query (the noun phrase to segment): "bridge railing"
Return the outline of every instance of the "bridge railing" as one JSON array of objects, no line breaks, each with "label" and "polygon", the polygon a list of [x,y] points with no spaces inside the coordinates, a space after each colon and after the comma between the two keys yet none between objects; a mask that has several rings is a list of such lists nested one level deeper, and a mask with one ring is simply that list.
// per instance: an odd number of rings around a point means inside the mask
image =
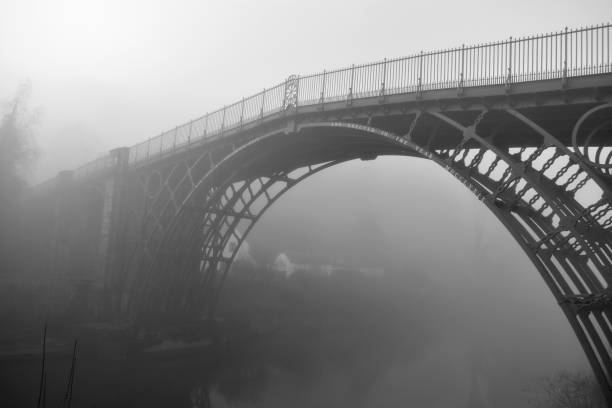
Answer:
[{"label": "bridge railing", "polygon": [[[131,147],[129,153],[129,164],[134,165],[147,161],[191,143],[221,136],[228,132],[291,108],[341,101],[349,103],[354,99],[433,90],[495,85],[510,85],[516,83],[552,79],[564,80],[570,77],[612,72],[610,37],[610,23],[596,26],[562,31],[496,42],[421,53],[406,57],[386,60],[303,76],[293,76],[278,85],[198,118]],[[85,166],[80,173],[87,173],[105,164],[94,162]]]},{"label": "bridge railing", "polygon": [[78,180],[87,178],[93,175],[99,174],[99,173],[113,169],[117,163],[116,157],[112,155],[108,154],[100,157],[83,165],[74,170],[73,177]]},{"label": "bridge railing", "polygon": [[283,101],[285,89],[285,82],[218,110],[191,121],[131,147],[129,155],[129,163],[133,164],[152,159],[164,153],[202,139],[220,135],[249,123],[259,120],[265,116],[280,112],[283,108]]}]

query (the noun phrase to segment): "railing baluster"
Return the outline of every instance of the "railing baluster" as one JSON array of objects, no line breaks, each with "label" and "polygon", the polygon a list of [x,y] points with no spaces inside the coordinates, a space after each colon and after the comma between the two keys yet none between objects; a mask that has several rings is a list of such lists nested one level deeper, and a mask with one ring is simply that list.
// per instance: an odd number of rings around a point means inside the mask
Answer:
[{"label": "railing baluster", "polygon": [[385,58],[384,60],[382,72],[382,78],[380,90],[380,93],[379,93],[381,97],[384,97],[385,93],[385,85],[386,75],[387,63],[387,59]]},{"label": "railing baluster", "polygon": [[264,108],[266,92],[266,90],[264,87],[262,94],[262,98],[260,112],[260,119],[263,119],[264,113]]},{"label": "railing baluster", "polygon": [[463,88],[464,84],[464,62],[465,46],[466,45],[462,44],[461,51],[461,65],[460,69],[459,86],[457,86],[461,89]]},{"label": "railing baluster", "polygon": [[296,88],[295,93],[296,91],[295,104],[295,112],[297,113],[298,108],[299,104],[299,97],[300,81],[300,77],[298,74],[296,81]]},{"label": "railing baluster", "polygon": [[326,78],[326,72],[324,69],[322,76],[322,85],[321,90],[320,101],[321,105],[324,105],[325,101],[325,88],[326,82],[325,84]]},{"label": "railing baluster", "polygon": [[178,127],[179,126],[175,127],[173,141],[173,150],[176,150],[176,142],[178,130]]},{"label": "railing baluster", "polygon": [[580,66],[578,61],[579,55],[581,51],[580,42],[580,32],[576,32],[575,34],[574,47],[574,53],[575,57],[574,68],[573,74],[576,75],[577,71],[577,68]]},{"label": "railing baluster", "polygon": [[225,123],[226,111],[227,106],[224,106],[223,109],[222,113],[221,130],[221,136],[225,135],[224,134]]},{"label": "railing baluster", "polygon": [[419,67],[418,86],[418,90],[419,94],[421,92],[422,82],[422,75],[423,55],[423,51],[421,51],[419,57]]},{"label": "railing baluster", "polygon": [[564,44],[563,65],[563,73],[562,82],[564,87],[567,81],[567,73],[568,67],[567,63],[568,59],[567,60],[568,42],[568,27],[565,27],[564,38]]},{"label": "railing baluster", "polygon": [[[593,65],[593,42],[594,44],[593,37],[593,31],[591,31],[591,63],[589,71],[589,73],[592,73]],[[597,49],[596,47],[595,49]]]},{"label": "railing baluster", "polygon": [[241,108],[240,120],[239,125],[241,129],[243,127],[244,109],[245,99],[243,96],[241,106]]},{"label": "railing baluster", "polygon": [[604,31],[605,30],[601,29],[601,62],[600,66],[601,68],[600,72],[604,72],[602,71],[604,67],[605,43]]},{"label": "railing baluster", "polygon": [[207,135],[208,125],[209,115],[211,114],[207,113],[205,117],[205,123],[204,125],[203,136],[201,137],[205,138]]},{"label": "railing baluster", "polygon": [[512,80],[512,37],[510,37],[510,41],[508,42],[507,61],[507,76],[506,87],[510,87]]},{"label": "railing baluster", "polygon": [[353,64],[350,71],[350,82],[348,98],[349,104],[352,103],[353,94],[353,90],[354,72],[354,68],[355,68],[354,64]]}]

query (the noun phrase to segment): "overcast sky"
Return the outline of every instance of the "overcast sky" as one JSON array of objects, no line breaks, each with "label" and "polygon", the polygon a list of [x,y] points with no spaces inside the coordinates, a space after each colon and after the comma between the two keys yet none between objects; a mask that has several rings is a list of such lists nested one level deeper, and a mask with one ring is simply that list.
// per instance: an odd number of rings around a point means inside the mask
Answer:
[{"label": "overcast sky", "polygon": [[42,159],[33,177],[40,179],[104,153],[111,148],[133,144],[281,81],[290,74],[307,73],[390,57],[401,56],[428,50],[488,41],[605,22],[612,16],[612,2],[608,0],[547,0],[493,1],[489,0],[435,1],[360,0],[292,1],[268,0],[249,1],[171,0],[1,0],[0,5],[0,102],[9,99],[22,82],[31,81],[32,103],[43,111],[37,137]]}]

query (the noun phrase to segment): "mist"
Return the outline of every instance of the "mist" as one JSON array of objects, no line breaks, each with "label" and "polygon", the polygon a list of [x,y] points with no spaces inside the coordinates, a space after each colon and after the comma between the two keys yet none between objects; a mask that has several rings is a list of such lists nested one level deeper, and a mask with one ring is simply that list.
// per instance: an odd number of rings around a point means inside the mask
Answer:
[{"label": "mist", "polygon": [[[492,407],[528,406],[538,381],[559,370],[586,370],[588,364],[573,333],[535,268],[500,222],[458,181],[434,164],[420,159],[397,157],[383,157],[373,161],[356,161],[337,166],[306,180],[286,194],[259,222],[247,240],[250,254],[261,259],[269,259],[279,253],[286,253],[297,262],[311,261],[353,267],[381,267],[387,276],[399,275],[408,290],[405,296],[418,296],[424,302],[405,313],[410,316],[421,316],[436,333],[414,361],[389,365],[384,373],[372,385],[373,406],[396,406],[416,395],[415,404],[426,406],[463,406],[474,386],[471,379],[474,364],[478,365],[485,382],[480,392]],[[343,373],[338,377],[347,381],[351,373]],[[388,299],[382,296],[377,300],[384,304]],[[444,387],[445,393],[437,393],[438,387]]]},{"label": "mist", "polygon": [[[201,364],[196,357],[166,361],[163,371],[175,376],[175,387],[158,401],[151,390],[150,405],[163,406],[205,391],[213,407],[350,406],[467,406],[475,402],[484,407],[529,406],[541,380],[561,371],[589,372],[590,365],[568,321],[533,263],[501,222],[458,180],[434,162],[422,158],[381,155],[374,160],[353,160],[334,166],[299,183],[266,211],[242,244],[221,300],[233,349]],[[331,1],[288,2],[276,1],[76,1],[10,0],[0,3],[0,113],[6,114],[23,83],[31,89],[29,108],[37,113],[32,127],[36,161],[23,176],[30,188],[10,202],[22,203],[39,184],[122,147],[128,147],[276,84],[293,74],[304,74],[435,50],[601,23],[602,16],[612,16],[612,3],[606,0],[493,3],[480,0],[463,2]],[[0,340],[0,352],[8,362],[15,350],[2,351],[3,343],[33,350],[43,326],[50,321],[52,339],[61,344],[60,362],[50,369],[51,398],[60,395],[69,366],[66,345],[96,324],[85,311],[97,300],[82,301],[73,277],[62,271],[32,272],[28,250],[34,223],[24,211],[3,228],[17,231],[18,237],[0,252],[12,255],[0,278],[5,305],[0,322],[6,333]],[[310,320],[312,309],[303,305],[285,308],[267,284],[271,275],[280,289],[321,305],[338,305],[328,316],[334,323],[346,312],[351,326],[334,341],[336,325],[317,322],[307,338],[300,338],[300,319]],[[17,401],[32,401],[38,381],[38,355],[26,364],[14,364],[0,371],[1,389]],[[75,401],[89,403],[88,394],[109,405],[134,403],[135,390],[157,387],[162,380],[149,372],[149,365],[130,362],[125,372],[143,379],[113,401],[112,391],[84,385]],[[97,378],[96,366],[84,357],[82,375],[100,383],[121,377],[122,370],[109,364]],[[295,276],[274,270],[278,256],[303,270]],[[337,353],[346,346],[347,361],[329,365],[321,355]],[[278,315],[280,323],[253,329],[261,321]],[[83,263],[95,263],[90,253],[78,254]],[[354,330],[364,334],[349,345]],[[14,276],[21,267],[31,273]],[[286,338],[272,334],[286,329]],[[5,199],[14,193],[0,190]],[[238,295],[244,302],[231,305]],[[321,270],[333,271],[321,279]],[[312,274],[315,284],[302,276]],[[134,336],[149,341],[140,331]],[[365,302],[351,311],[351,304]],[[307,346],[310,340],[321,348]],[[76,230],[88,229],[84,222]]]},{"label": "mist", "polygon": [[446,2],[442,11],[437,3],[380,1],[282,2],[273,0],[254,3],[239,1],[214,2],[210,1],[155,2],[131,1],[87,1],[64,0],[52,3],[39,0],[7,0],[0,5],[0,100],[10,100],[19,85],[29,80],[32,87],[32,105],[42,108],[37,141],[42,155],[32,177],[34,183],[55,176],[58,171],[71,169],[116,147],[132,145],[277,83],[292,74],[304,74],[392,57],[416,54],[422,50],[442,49],[465,44],[505,39],[509,37],[598,23],[604,15],[612,15],[612,6],[606,0],[519,2],[502,6],[477,0],[460,3]]}]

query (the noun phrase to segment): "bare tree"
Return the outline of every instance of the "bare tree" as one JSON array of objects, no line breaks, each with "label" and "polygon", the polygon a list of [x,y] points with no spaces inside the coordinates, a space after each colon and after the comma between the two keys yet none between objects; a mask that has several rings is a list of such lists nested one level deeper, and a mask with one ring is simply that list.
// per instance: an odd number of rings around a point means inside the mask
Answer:
[{"label": "bare tree", "polygon": [[30,169],[36,157],[36,151],[33,145],[33,130],[36,123],[36,114],[31,112],[28,105],[30,92],[30,85],[26,83],[20,87],[15,96],[11,101],[0,109],[0,263],[0,269],[7,272],[14,267],[16,245],[15,241],[19,228],[18,221],[20,217],[19,210],[20,200],[26,186]]},{"label": "bare tree", "polygon": [[13,198],[25,185],[29,170],[36,156],[36,152],[33,146],[33,127],[36,122],[36,115],[30,111],[28,105],[31,86],[27,83],[21,86],[15,96],[6,106],[0,120],[0,199],[4,201]]},{"label": "bare tree", "polygon": [[603,395],[597,382],[593,376],[583,372],[579,372],[561,371],[551,377],[544,379],[540,385],[535,403],[535,406],[539,408],[604,408],[605,406]]}]

